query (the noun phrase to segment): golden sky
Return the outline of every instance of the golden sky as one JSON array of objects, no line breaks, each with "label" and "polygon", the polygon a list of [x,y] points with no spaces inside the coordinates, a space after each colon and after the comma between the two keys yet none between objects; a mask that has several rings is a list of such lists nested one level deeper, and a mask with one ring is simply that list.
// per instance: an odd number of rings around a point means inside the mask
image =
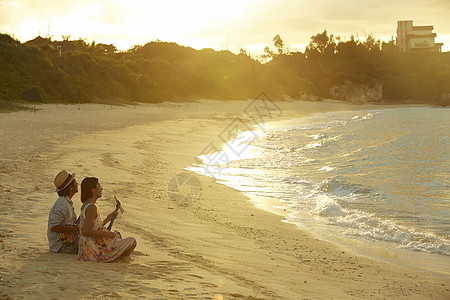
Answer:
[{"label": "golden sky", "polygon": [[308,44],[311,36],[324,30],[346,39],[356,34],[363,38],[370,33],[385,41],[396,35],[397,20],[414,20],[414,25],[433,25],[437,35],[436,42],[444,42],[443,51],[450,51],[450,0],[260,0],[158,0],[80,0],[76,1],[60,0],[0,0],[0,32],[11,34],[22,42],[32,39],[38,35],[49,36],[56,40],[61,40],[63,35],[71,35],[71,39],[83,38],[89,43],[93,41],[116,45],[120,50],[126,50],[136,44],[143,44],[156,39],[177,43],[199,49],[208,47],[218,50],[228,49],[236,53],[241,47],[251,51],[261,50],[264,45],[273,45],[272,39],[276,34],[280,34],[286,46],[292,50],[297,49],[303,51],[304,45]]}]

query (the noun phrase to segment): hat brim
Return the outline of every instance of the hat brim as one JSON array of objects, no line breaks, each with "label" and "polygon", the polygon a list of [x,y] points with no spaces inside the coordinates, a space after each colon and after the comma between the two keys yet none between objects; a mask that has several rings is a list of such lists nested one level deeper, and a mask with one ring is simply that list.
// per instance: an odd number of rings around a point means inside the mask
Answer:
[{"label": "hat brim", "polygon": [[75,173],[71,173],[73,174],[70,174],[70,179],[65,183],[63,187],[59,188],[56,188],[56,192],[59,192],[63,190],[72,183],[75,178]]}]

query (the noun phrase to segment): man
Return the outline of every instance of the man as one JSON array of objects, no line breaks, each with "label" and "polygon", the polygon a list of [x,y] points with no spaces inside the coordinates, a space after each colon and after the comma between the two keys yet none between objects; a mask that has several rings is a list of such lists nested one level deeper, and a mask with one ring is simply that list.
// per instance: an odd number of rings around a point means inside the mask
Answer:
[{"label": "man", "polygon": [[72,198],[78,191],[78,184],[75,178],[75,174],[70,174],[64,170],[57,174],[54,181],[59,198],[56,201],[51,209],[49,214],[47,235],[49,243],[49,248],[51,252],[54,252],[70,254],[78,254],[78,240],[79,234],[78,225],[76,225],[77,219],[73,205]]}]

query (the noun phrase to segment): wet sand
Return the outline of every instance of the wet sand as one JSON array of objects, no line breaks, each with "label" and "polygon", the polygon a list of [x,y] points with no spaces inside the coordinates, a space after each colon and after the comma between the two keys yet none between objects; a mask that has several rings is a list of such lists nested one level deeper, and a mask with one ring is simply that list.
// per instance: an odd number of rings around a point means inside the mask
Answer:
[{"label": "wet sand", "polygon": [[[448,299],[450,292],[450,278],[441,275],[358,256],[331,243],[319,240],[293,225],[281,222],[283,217],[255,207],[244,195],[205,176],[187,174],[202,190],[189,197],[190,185],[181,185],[185,168],[196,162],[195,158],[210,144],[221,146],[220,136],[237,118],[249,126],[259,119],[249,117],[245,112],[248,101],[203,101],[199,103],[147,105],[114,107],[103,105],[72,105],[41,105],[38,112],[19,112],[0,115],[0,137],[2,141],[0,163],[0,298],[73,299],[112,298],[185,299],[397,299]],[[131,261],[103,264],[77,261],[76,256],[49,253],[46,235],[48,213],[57,197],[53,185],[53,178],[62,168],[74,172],[79,183],[86,176],[98,176],[105,190],[98,202],[99,210],[105,216],[114,209],[113,196],[117,195],[126,210],[113,225],[124,236],[134,236],[139,242]],[[318,103],[306,102],[283,102],[278,104],[282,115],[276,111],[264,120],[306,116],[316,112],[335,110],[359,110],[367,107],[346,105],[335,102]],[[180,185],[179,195],[167,194],[167,188],[173,187],[175,177]],[[81,205],[78,192],[73,198],[77,215]]]}]

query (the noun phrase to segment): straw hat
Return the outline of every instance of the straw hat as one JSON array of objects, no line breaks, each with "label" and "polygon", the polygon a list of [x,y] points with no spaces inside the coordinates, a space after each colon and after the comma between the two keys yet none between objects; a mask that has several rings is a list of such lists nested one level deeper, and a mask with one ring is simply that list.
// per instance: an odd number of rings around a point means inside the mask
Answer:
[{"label": "straw hat", "polygon": [[67,171],[63,170],[57,174],[54,180],[54,183],[56,187],[56,191],[58,192],[69,186],[72,181],[73,181],[75,177],[75,173],[71,174],[70,175]]}]

